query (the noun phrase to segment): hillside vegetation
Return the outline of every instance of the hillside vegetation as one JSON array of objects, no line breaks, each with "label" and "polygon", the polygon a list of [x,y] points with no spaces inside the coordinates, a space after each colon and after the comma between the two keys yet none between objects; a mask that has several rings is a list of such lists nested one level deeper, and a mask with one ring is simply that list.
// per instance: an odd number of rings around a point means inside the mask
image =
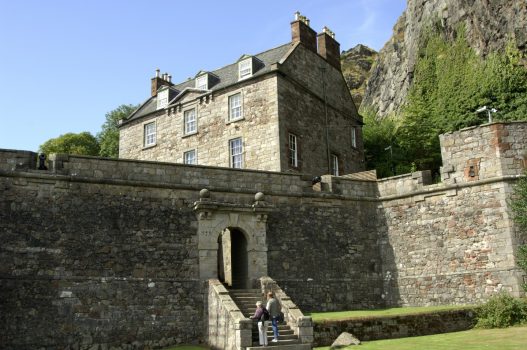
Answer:
[{"label": "hillside vegetation", "polygon": [[439,134],[487,122],[488,118],[487,113],[476,113],[477,109],[483,106],[495,108],[498,112],[493,114],[493,121],[525,120],[527,116],[527,70],[524,57],[511,39],[504,52],[491,52],[483,59],[468,44],[462,27],[458,30],[453,41],[448,40],[438,29],[430,28],[421,38],[419,54],[416,64],[413,83],[400,113],[380,119],[371,109],[362,111],[365,121],[364,133],[367,163],[368,169],[377,169],[379,176],[384,177],[409,171],[430,169],[437,172],[441,164],[439,141]]}]

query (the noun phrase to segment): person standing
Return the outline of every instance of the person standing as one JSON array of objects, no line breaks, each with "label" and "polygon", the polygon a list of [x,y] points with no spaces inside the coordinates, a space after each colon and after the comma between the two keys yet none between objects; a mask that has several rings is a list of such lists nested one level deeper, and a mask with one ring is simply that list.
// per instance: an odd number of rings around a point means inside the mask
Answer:
[{"label": "person standing", "polygon": [[262,302],[258,301],[256,304],[256,308],[255,313],[252,317],[251,315],[249,319],[258,320],[259,341],[259,345],[268,346],[267,332],[268,322],[266,318],[269,314],[267,310],[263,307]]},{"label": "person standing", "polygon": [[273,293],[269,292],[267,295],[267,299],[268,299],[266,307],[270,315],[274,337],[272,341],[273,342],[278,342],[279,333],[278,330],[278,317],[280,313],[280,305],[278,301],[274,297]]}]

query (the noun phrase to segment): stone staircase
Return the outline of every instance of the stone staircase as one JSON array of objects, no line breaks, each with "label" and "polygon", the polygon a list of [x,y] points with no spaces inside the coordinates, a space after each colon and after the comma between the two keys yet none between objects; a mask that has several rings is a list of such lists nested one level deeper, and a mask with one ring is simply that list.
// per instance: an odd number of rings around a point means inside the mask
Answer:
[{"label": "stone staircase", "polygon": [[[252,333],[253,347],[248,347],[247,350],[272,348],[272,350],[310,350],[311,346],[307,344],[301,344],[298,337],[287,323],[281,323],[278,325],[279,333],[279,338],[278,342],[270,342],[273,338],[273,332],[270,323],[267,331],[268,343],[268,347],[259,346],[257,324],[256,320],[253,324]],[[230,289],[229,294],[240,310],[245,317],[248,318],[253,315],[256,309],[256,302],[260,301],[265,305],[266,301],[260,289]]]}]

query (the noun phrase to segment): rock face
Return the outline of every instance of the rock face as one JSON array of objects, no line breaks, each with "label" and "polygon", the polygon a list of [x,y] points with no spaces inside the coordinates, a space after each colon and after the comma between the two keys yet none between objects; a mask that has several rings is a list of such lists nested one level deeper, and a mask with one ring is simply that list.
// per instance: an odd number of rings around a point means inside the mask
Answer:
[{"label": "rock face", "polygon": [[363,99],[367,79],[369,78],[371,68],[378,54],[375,50],[361,44],[359,44],[348,51],[344,51],[341,55],[341,60],[342,72],[349,87],[356,106],[360,105]]},{"label": "rock face", "polygon": [[366,90],[362,107],[371,106],[382,116],[398,111],[403,103],[411,85],[418,52],[419,38],[424,28],[431,23],[437,23],[448,36],[452,36],[458,26],[462,23],[466,29],[466,34],[469,44],[479,53],[484,55],[491,51],[503,49],[509,38],[515,39],[519,48],[525,52],[527,45],[527,2],[523,0],[408,0],[407,8],[395,24],[392,37],[381,50],[366,86]]}]

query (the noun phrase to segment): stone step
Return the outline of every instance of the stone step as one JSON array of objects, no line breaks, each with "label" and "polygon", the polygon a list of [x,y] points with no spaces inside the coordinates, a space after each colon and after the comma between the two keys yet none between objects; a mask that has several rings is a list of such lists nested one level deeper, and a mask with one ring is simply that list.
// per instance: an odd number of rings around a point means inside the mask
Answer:
[{"label": "stone step", "polygon": [[[283,335],[282,333],[279,333],[279,341],[298,341],[298,337],[294,334]],[[253,342],[258,341],[259,337],[258,333],[253,333],[252,340],[253,338]],[[269,332],[267,335],[270,343],[274,336],[271,331],[270,335]]]},{"label": "stone step", "polygon": [[[290,329],[280,329],[279,327],[279,332],[280,336],[283,335],[294,335],[294,331],[293,330],[289,328]],[[273,335],[272,329],[269,329],[267,332],[268,335]],[[258,334],[258,330],[257,329],[253,329],[253,334]]]},{"label": "stone step", "polygon": [[287,345],[275,343],[269,343],[269,345],[267,346],[263,346],[255,345],[251,347],[248,347],[245,349],[250,350],[264,350],[268,349],[277,350],[311,350],[311,346],[308,344],[291,344]]},{"label": "stone step", "polygon": [[275,350],[311,350],[310,344],[300,344],[297,340],[293,341],[289,340],[280,340],[280,338],[278,342],[271,342],[269,339],[268,346],[259,346],[257,342],[253,342],[253,347],[248,347],[245,349],[251,349],[256,350],[269,348]]},{"label": "stone step", "polygon": [[229,293],[232,295],[243,294],[248,294],[257,295],[255,294],[261,295],[262,293],[260,289],[229,289]]}]

